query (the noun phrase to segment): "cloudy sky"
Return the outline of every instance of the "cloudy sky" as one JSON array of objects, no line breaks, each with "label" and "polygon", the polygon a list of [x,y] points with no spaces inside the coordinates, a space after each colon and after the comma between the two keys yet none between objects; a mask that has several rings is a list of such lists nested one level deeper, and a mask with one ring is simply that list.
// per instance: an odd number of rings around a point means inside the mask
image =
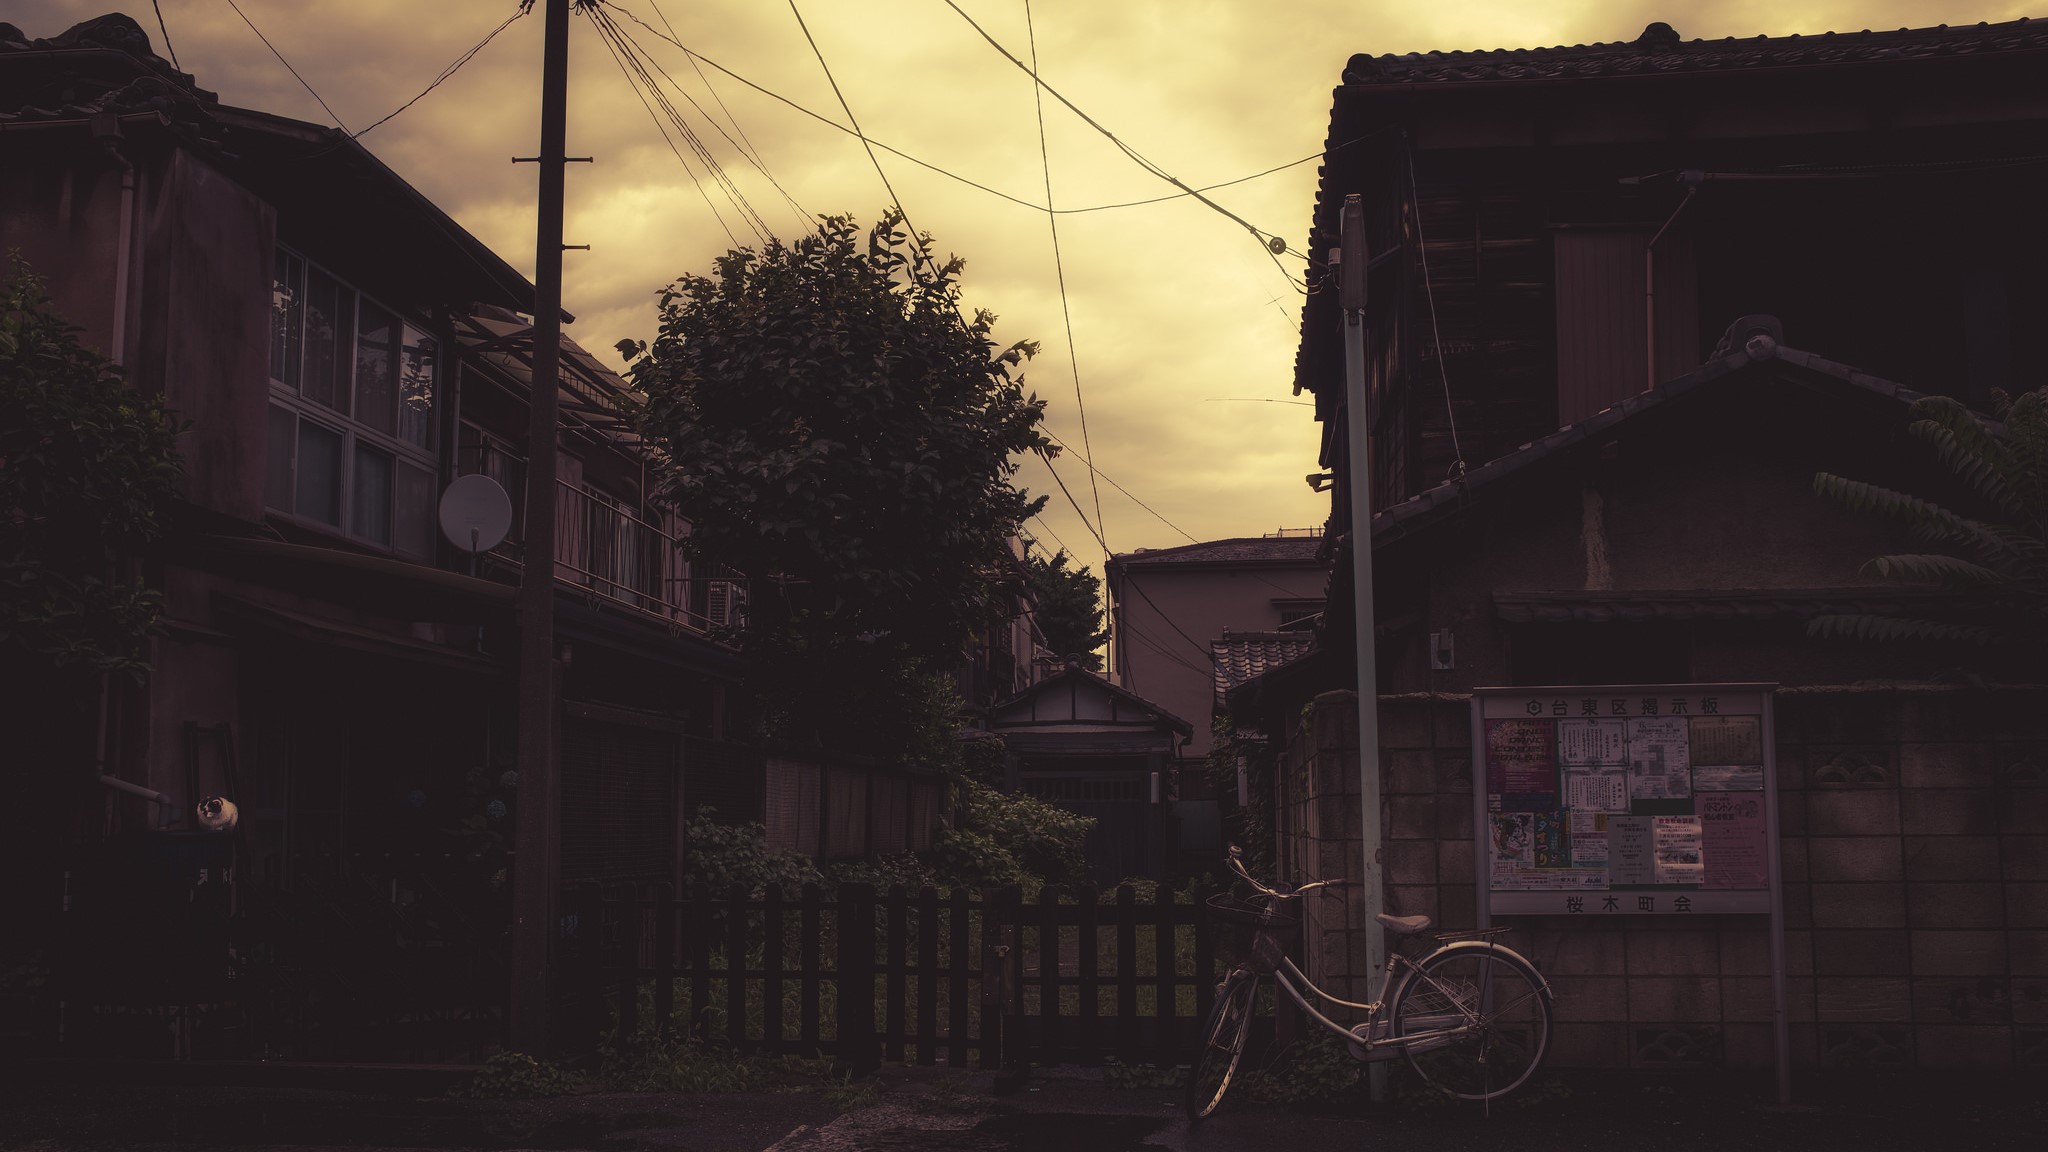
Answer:
[{"label": "cloudy sky", "polygon": [[[1082,443],[1075,370],[1098,472],[1129,492],[1101,484],[1101,532],[1116,552],[1319,524],[1327,506],[1302,480],[1314,468],[1315,424],[1289,391],[1301,298],[1243,226],[1188,198],[1059,217],[1074,356],[1070,357],[1048,217],[883,152],[880,161],[915,226],[967,260],[967,302],[999,314],[998,337],[1042,342],[1026,384],[1049,401],[1051,430],[1078,451]],[[1032,32],[1045,81],[1159,167],[1195,187],[1237,179],[1316,154],[1324,140],[1332,91],[1350,54],[1534,46],[1633,39],[1650,20],[1669,20],[1687,39],[2001,20],[2031,14],[2010,0],[1432,0],[1036,0],[989,0],[954,0],[1001,44],[1028,60]],[[758,241],[729,196],[680,141],[686,171],[587,18],[574,19],[568,151],[597,158],[570,171],[566,242],[592,248],[567,254],[565,297],[577,341],[609,358],[615,341],[652,335],[655,292],[678,274],[707,272],[718,252]],[[877,216],[889,199],[859,141],[704,66],[625,13],[758,85],[843,125],[846,117],[786,0],[619,0],[614,19],[711,119],[668,92],[740,193],[776,235],[802,230],[805,212]],[[941,169],[1036,205],[1046,200],[1033,84],[942,0],[796,0],[819,50],[866,135]],[[534,168],[507,160],[536,150],[541,18],[517,20],[447,82],[361,142],[519,269],[532,269]],[[516,0],[234,0],[349,129],[390,114],[517,9]],[[226,102],[316,122],[334,122],[225,0],[159,0],[178,63]],[[1054,206],[1079,209],[1158,197],[1176,191],[1048,96],[1043,116]],[[1307,230],[1316,166],[1313,161],[1213,192],[1213,200],[1298,248]],[[1020,481],[1054,501],[1032,530],[1100,571],[1101,547],[1035,460]],[[0,17],[38,38],[121,6],[123,0],[0,0]],[[1094,521],[1086,466],[1073,454],[1056,465]],[[124,0],[166,56],[151,5]]]}]

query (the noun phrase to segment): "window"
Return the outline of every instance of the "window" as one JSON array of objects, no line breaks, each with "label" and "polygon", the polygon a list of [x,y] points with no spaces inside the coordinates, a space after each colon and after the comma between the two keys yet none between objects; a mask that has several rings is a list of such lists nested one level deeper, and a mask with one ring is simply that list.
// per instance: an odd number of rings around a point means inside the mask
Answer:
[{"label": "window", "polygon": [[279,248],[274,265],[265,504],[275,511],[420,560],[433,555],[437,467],[433,443],[439,345],[431,336],[294,253]]}]

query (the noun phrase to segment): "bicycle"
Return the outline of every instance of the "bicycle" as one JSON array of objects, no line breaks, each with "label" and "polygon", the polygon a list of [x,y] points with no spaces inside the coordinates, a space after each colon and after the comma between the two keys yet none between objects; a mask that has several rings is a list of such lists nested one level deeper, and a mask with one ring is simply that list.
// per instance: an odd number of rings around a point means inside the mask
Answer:
[{"label": "bicycle", "polygon": [[[1457,1098],[1490,1102],[1527,1083],[1546,1056],[1551,1030],[1552,995],[1546,981],[1529,961],[1497,940],[1501,927],[1437,935],[1437,946],[1417,961],[1390,949],[1376,1000],[1366,1004],[1344,1000],[1319,989],[1286,955],[1282,934],[1300,923],[1284,913],[1288,905],[1312,892],[1337,890],[1350,882],[1343,880],[1316,881],[1287,891],[1265,885],[1246,872],[1239,847],[1229,848],[1228,864],[1256,893],[1246,900],[1224,892],[1208,902],[1221,919],[1251,925],[1254,940],[1246,956],[1225,978],[1200,1033],[1202,1046],[1191,1069],[1185,1104],[1191,1121],[1200,1121],[1218,1108],[1242,1060],[1260,976],[1267,976],[1313,1022],[1342,1038],[1353,1058],[1367,1063],[1406,1057],[1425,1083]],[[1380,914],[1376,918],[1391,936],[1409,941],[1429,930],[1429,917]],[[1365,1015],[1363,1021],[1347,1027],[1321,1012],[1310,1000]]]}]

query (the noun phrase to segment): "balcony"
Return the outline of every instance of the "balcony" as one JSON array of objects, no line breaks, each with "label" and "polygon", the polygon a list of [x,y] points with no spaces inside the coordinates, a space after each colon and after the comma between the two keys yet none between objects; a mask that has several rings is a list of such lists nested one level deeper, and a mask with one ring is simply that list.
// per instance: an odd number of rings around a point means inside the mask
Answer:
[{"label": "balcony", "polygon": [[[744,606],[744,586],[737,573],[722,567],[707,571],[700,565],[693,567],[682,547],[688,524],[673,516],[657,512],[659,523],[628,504],[588,485],[557,479],[555,527],[555,576],[560,585],[579,589],[597,600],[699,635],[711,635],[739,625]],[[509,493],[514,507],[513,528],[505,541],[486,555],[511,570],[522,570],[526,559],[522,538],[525,512],[526,461],[491,438],[476,437],[462,447],[459,472],[490,475]]]}]

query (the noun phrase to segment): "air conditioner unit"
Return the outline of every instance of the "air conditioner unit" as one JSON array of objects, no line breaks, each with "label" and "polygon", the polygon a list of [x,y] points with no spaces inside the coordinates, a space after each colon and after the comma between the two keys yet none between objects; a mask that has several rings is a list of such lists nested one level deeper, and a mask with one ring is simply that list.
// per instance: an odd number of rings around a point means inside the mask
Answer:
[{"label": "air conditioner unit", "polygon": [[743,586],[732,581],[714,580],[707,582],[704,615],[711,626],[733,628],[741,627],[745,618],[746,592]]}]

